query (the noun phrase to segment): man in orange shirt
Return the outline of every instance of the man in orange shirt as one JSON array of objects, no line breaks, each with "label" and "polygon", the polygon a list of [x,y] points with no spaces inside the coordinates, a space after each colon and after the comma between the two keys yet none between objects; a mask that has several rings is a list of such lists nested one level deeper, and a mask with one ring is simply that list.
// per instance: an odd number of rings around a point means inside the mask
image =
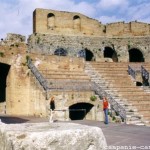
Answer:
[{"label": "man in orange shirt", "polygon": [[108,102],[106,97],[103,97],[103,109],[105,117],[105,119],[104,123],[107,124],[108,124]]}]

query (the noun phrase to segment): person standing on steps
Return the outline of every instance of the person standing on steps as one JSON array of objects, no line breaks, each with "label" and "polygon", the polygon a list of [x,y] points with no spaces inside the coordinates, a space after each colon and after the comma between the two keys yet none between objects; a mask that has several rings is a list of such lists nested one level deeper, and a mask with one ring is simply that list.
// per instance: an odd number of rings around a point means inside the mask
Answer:
[{"label": "person standing on steps", "polygon": [[50,99],[49,105],[50,103],[50,116],[49,121],[50,123],[55,121],[53,119],[55,107],[55,99],[56,98],[52,97]]},{"label": "person standing on steps", "polygon": [[108,124],[108,104],[109,106],[108,101],[106,97],[103,97],[103,105],[104,117],[105,117],[104,122],[106,124]]}]

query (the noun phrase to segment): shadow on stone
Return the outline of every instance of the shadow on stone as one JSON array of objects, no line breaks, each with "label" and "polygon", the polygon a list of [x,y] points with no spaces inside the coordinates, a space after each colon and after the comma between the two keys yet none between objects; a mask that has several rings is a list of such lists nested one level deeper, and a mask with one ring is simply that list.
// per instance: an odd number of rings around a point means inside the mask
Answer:
[{"label": "shadow on stone", "polygon": [[10,124],[14,123],[12,124],[19,123],[24,123],[30,120],[26,119],[24,119],[17,117],[4,116],[0,116],[1,123],[2,122],[6,124]]}]

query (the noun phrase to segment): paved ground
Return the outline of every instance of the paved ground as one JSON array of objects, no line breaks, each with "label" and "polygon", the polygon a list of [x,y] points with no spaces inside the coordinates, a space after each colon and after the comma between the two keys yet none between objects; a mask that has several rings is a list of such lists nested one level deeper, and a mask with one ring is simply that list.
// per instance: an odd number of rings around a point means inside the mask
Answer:
[{"label": "paved ground", "polygon": [[[127,147],[131,149],[131,146],[137,146],[134,148],[139,149],[150,149],[150,127],[140,126],[136,126],[132,125],[109,123],[111,124],[106,125],[102,122],[96,121],[79,120],[75,121],[71,121],[71,122],[81,124],[92,126],[96,126],[101,128],[106,138],[108,146],[112,145],[117,147],[118,146],[127,146]],[[46,122],[49,120],[45,118],[23,117],[16,117],[0,116],[1,121],[8,124],[13,123],[18,123],[35,122],[33,123],[42,122]]]}]

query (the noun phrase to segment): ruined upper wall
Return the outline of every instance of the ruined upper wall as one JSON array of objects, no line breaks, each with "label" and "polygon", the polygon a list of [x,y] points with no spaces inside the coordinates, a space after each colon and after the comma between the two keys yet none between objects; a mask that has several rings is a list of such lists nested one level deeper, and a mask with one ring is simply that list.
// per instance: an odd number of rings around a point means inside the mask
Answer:
[{"label": "ruined upper wall", "polygon": [[104,34],[103,29],[104,31],[104,25],[103,25],[99,22],[98,21],[87,17],[81,14],[77,13],[63,12],[51,10],[41,9],[36,9],[33,13],[33,32],[36,33],[53,34],[57,34],[74,35],[102,35]]},{"label": "ruined upper wall", "polygon": [[58,11],[43,9],[36,9],[33,13],[33,32],[35,33],[50,34],[60,35],[58,34],[65,35],[92,36],[107,36],[111,37],[118,36],[145,36],[150,35],[150,25],[146,23],[138,22],[136,21],[128,23],[120,22],[112,23],[105,25],[102,24],[98,21],[88,17],[79,13],[67,12],[62,11]]},{"label": "ruined upper wall", "polygon": [[109,24],[106,25],[106,34],[112,36],[143,36],[150,35],[150,26],[149,24],[135,21],[134,22],[126,23],[122,22],[118,22]]}]

